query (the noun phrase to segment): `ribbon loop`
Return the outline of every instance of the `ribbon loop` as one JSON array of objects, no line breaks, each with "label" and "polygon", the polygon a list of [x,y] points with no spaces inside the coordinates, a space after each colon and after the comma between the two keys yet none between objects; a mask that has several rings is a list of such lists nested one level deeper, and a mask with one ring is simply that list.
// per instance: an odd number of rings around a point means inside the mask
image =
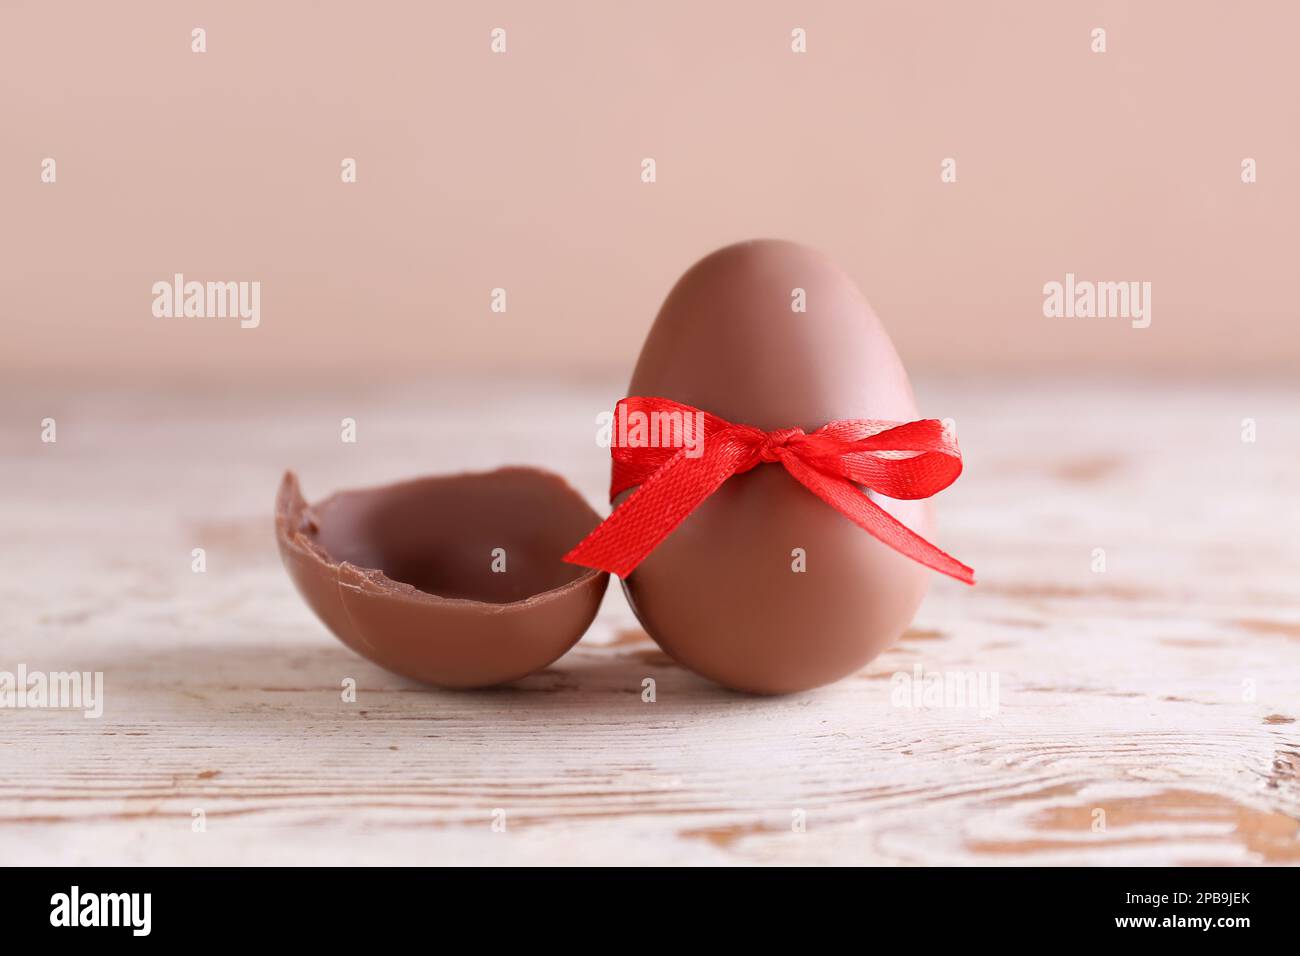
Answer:
[{"label": "ribbon loop", "polygon": [[864,488],[895,499],[925,499],[948,487],[962,472],[961,456],[954,437],[938,419],[902,423],[868,420],[835,420],[809,434],[796,427],[765,432],[750,425],[735,424],[687,405],[656,397],[632,397],[621,400],[615,410],[616,433],[610,446],[613,463],[610,499],[631,487],[640,487],[564,558],[569,562],[626,576],[700,504],[729,478],[764,463],[780,463],[802,485],[873,536],[916,562],[973,585],[974,571],[906,527],[863,493]]}]

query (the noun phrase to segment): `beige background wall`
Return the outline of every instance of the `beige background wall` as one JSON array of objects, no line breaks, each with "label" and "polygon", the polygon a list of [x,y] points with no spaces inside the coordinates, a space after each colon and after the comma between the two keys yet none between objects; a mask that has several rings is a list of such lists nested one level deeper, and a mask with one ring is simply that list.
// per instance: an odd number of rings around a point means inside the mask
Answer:
[{"label": "beige background wall", "polygon": [[[753,236],[791,237],[822,247],[849,268],[884,319],[913,370],[1052,368],[1072,372],[1294,372],[1300,364],[1296,284],[1300,237],[1299,3],[492,3],[168,3],[4,3],[0,13],[0,367],[7,373],[264,377],[275,370],[359,369],[364,374],[492,368],[544,373],[628,370],[661,298],[683,268],[718,244]],[[243,331],[233,321],[153,319],[150,285],[180,270],[189,278],[262,282],[262,327]],[[1139,332],[1122,320],[1044,319],[1041,285],[1070,271],[1086,278],[1153,282],[1153,327]],[[493,286],[508,288],[509,312],[497,316],[487,308]],[[507,54],[489,52],[490,28],[507,28]],[[340,183],[342,158],[357,158],[359,183]],[[640,160],[655,157],[659,182],[640,183]],[[1240,182],[1242,157],[1258,160],[1258,183]],[[807,29],[808,53],[790,52],[791,28]],[[1106,28],[1108,52],[1090,52],[1090,29]],[[207,29],[208,53],[189,51],[194,26]],[[42,158],[56,158],[58,183],[40,182]],[[943,158],[957,159],[958,182],[940,183]]]}]

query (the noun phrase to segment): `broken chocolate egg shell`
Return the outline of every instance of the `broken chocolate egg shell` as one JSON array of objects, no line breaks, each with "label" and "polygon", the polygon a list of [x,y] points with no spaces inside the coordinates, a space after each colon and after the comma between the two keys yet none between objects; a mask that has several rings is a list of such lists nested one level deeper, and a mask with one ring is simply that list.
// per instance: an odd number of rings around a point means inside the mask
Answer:
[{"label": "broken chocolate egg shell", "polygon": [[594,618],[606,588],[608,574],[564,563],[561,557],[599,523],[600,518],[578,493],[556,475],[532,468],[505,468],[491,472],[422,478],[381,487],[340,492],[313,506],[305,501],[294,473],[285,473],[276,501],[276,535],[283,563],[301,595],[326,626],[348,647],[389,671],[448,689],[486,687],[522,678],[551,664],[579,640]]}]

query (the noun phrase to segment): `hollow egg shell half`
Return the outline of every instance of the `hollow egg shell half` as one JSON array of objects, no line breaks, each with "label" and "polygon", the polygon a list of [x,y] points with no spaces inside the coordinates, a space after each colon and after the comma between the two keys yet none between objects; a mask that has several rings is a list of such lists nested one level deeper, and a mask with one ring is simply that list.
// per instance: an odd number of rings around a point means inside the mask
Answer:
[{"label": "hollow egg shell half", "polygon": [[446,688],[475,688],[507,683],[545,668],[578,641],[596,615],[609,575],[563,563],[564,550],[599,523],[599,517],[573,488],[556,475],[533,468],[503,468],[491,472],[423,477],[386,486],[342,491],[309,506],[293,473],[285,474],[276,499],[276,537],[283,562],[298,591],[324,624],[349,648],[394,673]]},{"label": "hollow egg shell half", "polygon": [[[764,463],[725,482],[672,532],[623,583],[626,594],[644,628],[669,655],[694,672],[735,690],[772,694],[794,692],[826,684],[853,673],[891,644],[909,624],[927,589],[928,570],[879,541],[804,488],[777,463]],[[909,380],[886,330],[849,276],[819,252],[792,242],[763,240],[730,245],[701,260],[678,281],[663,304],[645,342],[627,394],[665,397],[765,431],[798,426],[809,433],[834,419],[878,419],[905,422],[919,418]],[[925,501],[900,501],[872,495],[875,502],[918,534],[930,537],[930,504]]]}]

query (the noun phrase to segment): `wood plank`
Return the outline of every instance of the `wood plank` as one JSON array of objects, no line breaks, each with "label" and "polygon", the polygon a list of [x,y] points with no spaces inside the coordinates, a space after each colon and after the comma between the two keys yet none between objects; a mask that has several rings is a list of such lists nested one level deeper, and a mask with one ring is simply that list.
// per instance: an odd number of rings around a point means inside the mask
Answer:
[{"label": "wood plank", "polygon": [[[295,392],[4,387],[0,476],[1,669],[104,671],[104,717],[49,710],[0,710],[0,838],[7,863],[581,863],[1232,864],[1300,862],[1300,550],[1298,393],[1285,387],[920,383],[926,412],[956,417],[969,470],[941,499],[939,543],[978,569],[976,589],[937,579],[914,625],[894,649],[836,686],[775,700],[722,691],[676,666],[640,631],[616,587],[584,642],[550,669],[506,689],[458,694],[421,688],[359,659],[331,638],[299,600],[279,566],[269,525],[272,496],[286,466],[299,471],[308,496],[425,473],[533,462],[563,473],[594,502],[602,502],[606,458],[593,444],[595,414],[617,397],[618,385],[442,382]],[[900,680],[922,672],[998,675],[997,710],[898,707]],[[358,444],[339,442],[341,417],[358,419]],[[40,420],[57,418],[58,443],[40,443]],[[207,573],[190,572],[193,547],[207,549]],[[1244,417],[1257,420],[1258,441],[1240,440]],[[356,704],[340,699],[345,677],[358,681]],[[657,681],[654,703],[640,697],[645,677]],[[1105,548],[1106,572],[1093,572],[1094,548]],[[193,811],[203,810],[207,830],[194,833]]]}]

